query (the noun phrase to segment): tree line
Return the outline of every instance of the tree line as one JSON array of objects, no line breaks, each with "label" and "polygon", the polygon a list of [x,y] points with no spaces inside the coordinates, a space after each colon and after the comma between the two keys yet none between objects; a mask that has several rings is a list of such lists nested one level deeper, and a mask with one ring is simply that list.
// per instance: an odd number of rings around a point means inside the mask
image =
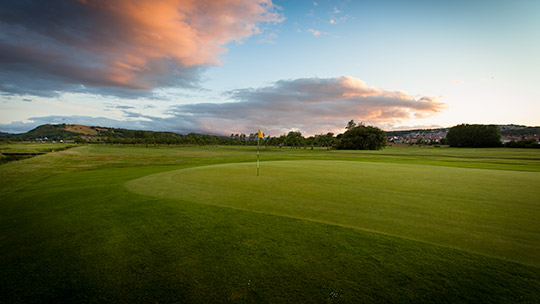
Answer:
[{"label": "tree line", "polygon": [[[228,136],[210,135],[194,133],[185,134],[169,133],[145,131],[134,131],[138,133],[132,137],[130,134],[110,134],[102,137],[78,135],[74,139],[75,142],[81,144],[87,143],[102,144],[127,144],[150,145],[220,145],[243,146],[256,146],[258,134],[254,133],[247,134],[241,133],[232,134]],[[287,134],[274,137],[270,136],[263,138],[259,143],[264,146],[270,146],[294,148],[321,147],[331,148],[336,146],[338,139],[333,133],[322,134],[306,137],[297,131],[291,131]]]},{"label": "tree line", "polygon": [[[234,133],[229,136],[211,135],[194,133],[182,134],[171,132],[162,132],[111,128],[89,127],[95,135],[82,134],[64,130],[62,125],[43,125],[24,134],[0,134],[0,141],[8,141],[39,140],[46,137],[48,141],[55,140],[72,140],[80,144],[86,143],[103,144],[167,145],[229,145],[252,146],[257,145],[258,133],[247,134],[241,133]],[[356,124],[352,119],[345,127],[345,132],[337,135],[331,132],[305,137],[298,131],[292,131],[279,136],[268,136],[259,142],[264,146],[273,146],[283,148],[296,148],[359,149],[366,149],[373,150],[385,148],[387,141],[386,133],[379,128],[362,124]],[[501,146],[501,133],[498,126],[491,125],[460,124],[449,129],[444,143],[454,147],[496,147]],[[509,142],[504,145],[508,147],[540,148],[534,139],[523,139],[517,142]]]},{"label": "tree line", "polygon": [[[160,132],[117,129],[109,129],[106,131],[100,131],[99,136],[89,136],[79,135],[74,138],[75,143],[128,144],[151,145],[229,145],[252,146],[257,145],[258,133],[252,133],[248,134],[240,133],[234,133],[229,136],[210,135],[191,133],[183,135],[171,132]],[[335,134],[331,132],[305,137],[298,131],[291,131],[286,134],[274,137],[270,136],[263,138],[259,143],[264,146],[273,146],[283,148],[304,148],[351,149],[382,149],[386,144],[386,136],[385,132],[378,128],[361,124],[357,125],[352,119],[346,127],[346,131],[342,134]]]}]

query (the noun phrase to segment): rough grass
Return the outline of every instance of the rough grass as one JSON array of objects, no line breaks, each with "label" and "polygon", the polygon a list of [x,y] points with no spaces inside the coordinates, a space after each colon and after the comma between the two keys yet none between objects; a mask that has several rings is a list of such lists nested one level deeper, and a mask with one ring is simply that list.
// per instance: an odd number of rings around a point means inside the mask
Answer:
[{"label": "rough grass", "polygon": [[[47,152],[56,152],[64,150],[74,146],[74,144],[58,143],[20,143],[10,144],[2,143],[0,146],[0,152],[17,153],[24,153]],[[10,155],[6,156],[0,153],[0,165],[14,161],[18,161],[30,158],[34,156],[24,155]]]},{"label": "rough grass", "polygon": [[[82,125],[65,125],[64,128],[66,131],[70,131],[70,132],[83,134],[88,135],[97,135],[98,133],[99,132],[95,129],[88,126]],[[108,129],[100,128],[102,130],[106,130]]]},{"label": "rough grass", "polygon": [[0,145],[0,152],[24,152],[28,153],[35,152],[43,152],[60,151],[64,150],[69,147],[76,146],[72,143],[12,143],[8,144],[4,143]]},{"label": "rough grass", "polygon": [[[310,303],[419,302],[461,303],[468,302],[536,302],[540,297],[540,268],[429,243],[320,222],[197,203],[191,201],[151,197],[130,192],[123,186],[127,182],[157,173],[214,164],[251,162],[255,159],[254,148],[234,147],[196,148],[86,146],[6,164],[0,166],[0,266],[2,272],[0,287],[1,302],[10,303],[64,302],[155,303]],[[384,150],[382,154],[290,149],[267,149],[261,157],[265,160],[331,160],[366,161],[363,165],[372,166],[404,163],[420,165],[425,157],[426,163],[453,166],[494,166],[512,173],[516,170],[539,171],[539,156],[526,151],[519,157],[509,150],[486,150],[487,158],[483,158],[482,151],[444,149]],[[515,229],[516,233],[526,235],[526,230]],[[490,169],[495,175],[503,171]],[[453,169],[442,165],[440,169]]]}]

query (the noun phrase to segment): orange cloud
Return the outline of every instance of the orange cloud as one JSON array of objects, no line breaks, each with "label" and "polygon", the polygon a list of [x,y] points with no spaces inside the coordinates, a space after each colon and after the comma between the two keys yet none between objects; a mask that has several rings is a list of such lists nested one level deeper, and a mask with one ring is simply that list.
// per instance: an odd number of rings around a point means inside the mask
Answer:
[{"label": "orange cloud", "polygon": [[[264,127],[268,134],[277,135],[292,129],[301,130],[307,134],[341,130],[349,119],[377,125],[394,125],[413,119],[429,117],[446,109],[446,104],[439,102],[438,97],[415,97],[399,91],[391,91],[381,88],[369,87],[362,80],[348,76],[334,78],[305,78],[290,80],[280,80],[271,86],[255,89],[243,89],[234,91],[229,94],[236,102],[216,104],[206,103],[176,106],[171,111],[177,121],[190,121],[199,125],[200,129],[210,133],[219,133],[220,128],[236,128],[237,132]],[[209,128],[210,122],[220,127]]]},{"label": "orange cloud", "polygon": [[[70,87],[77,91],[82,87],[121,89],[125,91],[143,90],[148,91],[154,88],[172,85],[188,87],[197,81],[202,67],[221,64],[217,56],[227,51],[225,46],[232,42],[240,43],[248,37],[261,32],[260,24],[265,23],[283,22],[283,18],[279,12],[280,8],[274,5],[271,0],[73,0],[49,0],[45,2],[39,0],[15,1],[4,6],[11,18],[9,22],[0,22],[0,30],[4,36],[0,39],[0,64],[5,63],[4,70],[16,63],[25,67],[11,71],[18,74],[30,70],[21,85],[9,87],[29,87],[27,79],[40,78],[58,86],[48,89],[55,92]],[[40,86],[33,91],[42,91]],[[11,77],[18,80],[23,77]],[[43,9],[52,7],[59,9]]]},{"label": "orange cloud", "polygon": [[78,0],[83,4],[94,10],[102,11],[118,21],[117,25],[120,30],[114,40],[107,44],[98,44],[93,48],[106,59],[106,63],[110,68],[108,77],[111,81],[126,84],[132,82],[144,88],[150,88],[153,83],[138,83],[137,78],[140,74],[163,73],[164,71],[149,64],[152,60],[164,58],[185,67],[220,64],[216,56],[225,52],[224,45],[232,41],[238,42],[261,31],[257,25],[261,22],[282,22],[281,18],[270,0],[253,1],[249,0],[202,1],[198,0],[165,0],[159,1],[137,0]]},{"label": "orange cloud", "polygon": [[341,95],[346,98],[353,97],[365,97],[377,95],[381,94],[381,90],[374,88],[367,87],[364,81],[348,76],[342,76],[344,77],[337,78],[337,82],[342,86],[345,92]]}]

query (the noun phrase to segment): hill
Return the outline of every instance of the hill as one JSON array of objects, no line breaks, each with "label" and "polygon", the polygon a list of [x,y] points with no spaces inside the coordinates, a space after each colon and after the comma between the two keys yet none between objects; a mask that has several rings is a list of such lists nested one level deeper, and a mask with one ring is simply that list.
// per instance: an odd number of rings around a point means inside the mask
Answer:
[{"label": "hill", "polygon": [[0,138],[6,138],[16,140],[33,140],[48,141],[71,140],[96,140],[110,138],[119,138],[123,139],[130,138],[144,138],[155,137],[157,134],[160,137],[177,137],[180,135],[172,132],[161,132],[133,130],[80,125],[76,124],[72,125],[66,124],[45,124],[37,127],[25,133],[16,134],[4,133],[0,133]]},{"label": "hill", "polygon": [[3,138],[17,140],[38,140],[45,141],[72,140],[78,136],[97,135],[100,128],[81,125],[75,125],[59,124],[55,125],[51,124],[45,124],[37,127],[25,133],[16,134],[0,132],[0,138]]},{"label": "hill", "polygon": [[40,139],[59,140],[69,140],[81,135],[93,135],[97,134],[97,131],[91,127],[79,125],[71,125],[61,124],[57,125],[45,124],[37,127],[31,130],[26,133],[15,136],[26,140]]},{"label": "hill", "polygon": [[17,140],[50,140],[71,139],[78,134],[72,132],[65,129],[65,125],[57,125],[46,124],[37,127],[25,133],[16,134],[4,133],[2,137],[5,138]]},{"label": "hill", "polygon": [[[532,136],[540,134],[540,126],[530,126],[507,124],[509,125],[497,125],[502,135],[525,136]],[[407,136],[413,134],[429,134],[442,133],[446,134],[449,128],[438,128],[434,129],[416,129],[408,130],[390,131],[386,131],[387,136]]]},{"label": "hill", "polygon": [[532,127],[528,126],[512,125],[500,125],[499,128],[501,132],[501,135],[506,136],[535,136],[539,134],[540,134],[540,126]]},{"label": "hill", "polygon": [[415,133],[421,134],[428,133],[437,133],[441,132],[446,133],[448,130],[448,128],[438,128],[436,129],[417,129],[409,130],[389,131],[385,131],[388,137],[389,136],[404,136],[409,135]]}]

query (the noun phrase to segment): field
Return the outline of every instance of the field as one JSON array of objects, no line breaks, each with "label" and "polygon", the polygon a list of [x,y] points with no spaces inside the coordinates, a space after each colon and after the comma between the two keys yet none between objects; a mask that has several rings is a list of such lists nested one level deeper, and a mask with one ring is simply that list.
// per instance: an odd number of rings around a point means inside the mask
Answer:
[{"label": "field", "polygon": [[[257,178],[255,167],[256,147],[165,147],[95,146],[89,145],[0,165],[0,268],[2,272],[0,302],[221,303],[353,303],[388,302],[495,303],[540,303],[540,173],[540,151],[521,149],[388,148],[381,151],[346,151],[261,148],[261,174]],[[31,151],[50,147],[13,145],[2,149]]]},{"label": "field", "polygon": [[[0,152],[2,152],[0,155],[0,165],[13,161],[25,159],[32,157],[24,154],[26,153],[46,153],[65,150],[75,146],[74,144],[54,143],[37,143],[23,144],[20,143],[16,144],[6,144],[0,145]],[[10,153],[18,154],[22,154],[24,155],[4,155],[3,152]]]}]

